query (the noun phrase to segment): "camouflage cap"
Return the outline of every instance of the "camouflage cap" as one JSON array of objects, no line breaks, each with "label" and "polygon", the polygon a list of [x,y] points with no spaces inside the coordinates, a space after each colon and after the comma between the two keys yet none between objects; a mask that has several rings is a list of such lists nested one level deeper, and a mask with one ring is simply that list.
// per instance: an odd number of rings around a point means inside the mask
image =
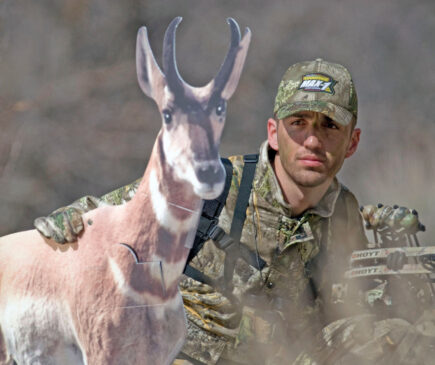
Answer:
[{"label": "camouflage cap", "polygon": [[343,125],[348,125],[351,121],[353,117],[357,118],[357,97],[353,81],[347,69],[341,65],[327,62],[321,59],[317,59],[313,61],[301,62],[290,66],[284,75],[280,83],[275,101],[274,113],[278,119],[283,119],[295,113],[305,110],[320,112],[328,116],[335,121]]}]

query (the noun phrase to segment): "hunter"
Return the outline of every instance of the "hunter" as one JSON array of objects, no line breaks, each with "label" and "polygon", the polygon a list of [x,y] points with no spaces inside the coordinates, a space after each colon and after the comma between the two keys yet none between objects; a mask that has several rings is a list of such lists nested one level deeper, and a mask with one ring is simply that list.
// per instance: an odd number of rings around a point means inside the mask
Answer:
[{"label": "hunter", "polygon": [[[195,275],[184,276],[179,285],[183,296],[188,323],[188,336],[187,341],[175,364],[312,364],[322,363],[309,357],[310,345],[325,326],[339,319],[359,314],[357,306],[337,306],[334,302],[333,288],[341,282],[351,251],[368,248],[357,199],[336,177],[345,159],[353,155],[357,149],[361,131],[357,127],[357,97],[354,84],[348,70],[341,65],[318,59],[292,65],[285,73],[278,87],[272,118],[267,121],[267,139],[260,147],[251,185],[240,187],[245,165],[249,159],[239,156],[231,156],[232,176],[226,201],[218,218],[219,234],[206,241],[188,264]],[[138,181],[99,198],[86,196],[67,207],[59,209],[48,216],[35,220],[35,226],[44,235],[61,243],[74,241],[83,229],[81,214],[104,204],[122,204],[133,197],[138,185]],[[242,215],[239,240],[231,240],[233,221],[239,213],[235,213],[239,191],[248,189],[247,208]],[[380,361],[388,350],[382,349],[398,345],[387,331],[380,336],[383,348],[370,357],[370,363]],[[354,365],[365,360],[356,354],[348,360]]]}]

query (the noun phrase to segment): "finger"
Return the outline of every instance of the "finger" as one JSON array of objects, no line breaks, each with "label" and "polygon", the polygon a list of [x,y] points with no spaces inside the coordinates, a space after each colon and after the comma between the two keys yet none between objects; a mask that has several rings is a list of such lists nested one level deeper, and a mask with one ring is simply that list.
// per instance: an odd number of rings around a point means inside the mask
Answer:
[{"label": "finger", "polygon": [[50,238],[61,244],[66,243],[65,237],[62,231],[63,225],[63,221],[62,216],[61,214],[57,214],[53,216],[48,216],[45,220],[46,223],[50,232]]},{"label": "finger", "polygon": [[392,211],[393,210],[391,206],[379,204],[375,211],[370,218],[370,221],[369,221],[372,226],[373,227],[377,228],[381,228],[385,223],[386,219],[388,218]]},{"label": "finger", "polygon": [[64,244],[67,243],[67,242],[64,235],[60,232],[58,230],[54,230],[52,233],[52,235],[51,239],[52,239],[58,243],[60,244]]},{"label": "finger", "polygon": [[391,228],[396,229],[400,228],[400,222],[406,215],[410,213],[409,209],[405,207],[399,207],[395,205],[390,217],[388,224]]},{"label": "finger", "polygon": [[35,227],[39,232],[41,234],[47,238],[51,238],[52,237],[50,228],[49,227],[46,222],[46,217],[39,217],[34,220],[34,225]]},{"label": "finger", "polygon": [[376,209],[377,208],[373,205],[366,205],[361,207],[360,206],[361,213],[366,223],[369,223],[370,221],[371,216],[372,216]]},{"label": "finger", "polygon": [[65,240],[63,236],[59,231],[59,229],[53,219],[49,217],[40,217],[36,219],[35,218],[34,224],[35,228],[44,236],[49,239],[51,239],[61,244],[65,243]]},{"label": "finger", "polygon": [[76,241],[78,235],[83,231],[84,227],[82,216],[81,212],[77,210],[73,209],[75,210],[71,211],[68,218],[70,223],[72,233],[74,237]]},{"label": "finger", "polygon": [[63,222],[62,227],[63,229],[60,230],[60,234],[62,234],[65,241],[69,243],[73,242],[76,240],[76,236],[74,233],[73,228],[71,225],[71,218],[70,220],[71,215],[69,211],[68,210],[61,213]]}]

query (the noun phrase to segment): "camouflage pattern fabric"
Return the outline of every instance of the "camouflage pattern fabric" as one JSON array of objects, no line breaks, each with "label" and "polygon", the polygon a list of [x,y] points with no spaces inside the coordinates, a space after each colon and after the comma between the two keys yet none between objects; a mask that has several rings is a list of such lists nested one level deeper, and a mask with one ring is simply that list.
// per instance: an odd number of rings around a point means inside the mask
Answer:
[{"label": "camouflage pattern fabric", "polygon": [[418,214],[415,210],[411,210],[406,207],[392,206],[379,204],[378,206],[370,205],[366,205],[360,208],[363,217],[368,229],[379,229],[388,228],[397,230],[400,229],[404,229],[411,233],[416,233],[425,226],[418,220]]},{"label": "camouflage pattern fabric", "polygon": [[131,199],[135,194],[140,183],[141,178],[128,185],[122,187],[99,198],[92,196],[85,196],[77,200],[67,207],[63,207],[56,210],[47,217],[39,217],[34,222],[35,228],[43,235],[48,238],[54,239],[57,243],[70,243],[76,241],[78,236],[84,228],[81,216],[85,213],[100,206],[107,205],[118,205],[123,204]]},{"label": "camouflage pattern fabric", "polygon": [[328,116],[332,119],[343,125],[348,125],[354,119],[356,122],[358,105],[355,87],[349,71],[343,66],[338,64],[327,62],[321,59],[315,59],[317,60],[297,63],[289,67],[282,79],[279,85],[274,107],[274,113],[278,119],[284,119],[292,114],[306,110],[314,111],[322,113]]},{"label": "camouflage pattern fabric", "polygon": [[[323,321],[330,321],[322,315],[332,294],[326,292],[330,291],[331,285],[326,278],[333,281],[348,264],[332,260],[322,272],[328,275],[313,274],[321,295],[314,301],[306,265],[320,253],[320,242],[325,242],[327,251],[337,252],[337,257],[347,258],[353,249],[364,248],[367,243],[363,230],[357,202],[353,195],[336,180],[316,207],[308,210],[301,217],[292,217],[292,209],[285,201],[270,163],[271,151],[265,142],[261,147],[259,160],[253,183],[246,219],[241,238],[241,242],[267,262],[267,266],[260,272],[239,258],[236,264],[233,279],[233,294],[244,306],[236,308],[217,290],[186,277],[179,283],[183,294],[190,332],[195,328],[195,336],[189,336],[183,351],[191,357],[206,364],[215,364],[218,358],[222,358],[245,364],[274,364],[287,363],[291,356],[295,357],[296,345],[292,348],[291,344],[303,334],[308,337],[318,332]],[[218,281],[223,275],[225,254],[214,245],[212,241],[208,241],[190,264]],[[224,208],[219,218],[219,226],[229,233],[243,168],[243,156],[230,157],[233,164],[233,176],[231,188]],[[246,304],[247,298],[254,298],[255,305]],[[321,232],[325,222],[330,222],[325,233]],[[340,268],[339,273],[330,267]]]},{"label": "camouflage pattern fabric", "polygon": [[425,311],[417,322],[413,325],[404,320],[396,318],[390,318],[378,321],[374,315],[364,315],[338,320],[325,327],[317,337],[311,349],[300,354],[293,365],[330,365],[334,364],[351,365],[379,364],[390,365],[432,365],[435,354],[435,309]]}]

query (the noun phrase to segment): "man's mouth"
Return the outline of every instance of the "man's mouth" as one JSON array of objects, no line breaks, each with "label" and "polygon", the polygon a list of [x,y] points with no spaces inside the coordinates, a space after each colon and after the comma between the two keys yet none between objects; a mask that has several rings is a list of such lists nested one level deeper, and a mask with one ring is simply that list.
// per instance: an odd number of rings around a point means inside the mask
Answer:
[{"label": "man's mouth", "polygon": [[315,156],[308,155],[298,158],[302,165],[310,167],[318,167],[324,165],[324,164],[326,160],[323,158],[322,158]]}]

